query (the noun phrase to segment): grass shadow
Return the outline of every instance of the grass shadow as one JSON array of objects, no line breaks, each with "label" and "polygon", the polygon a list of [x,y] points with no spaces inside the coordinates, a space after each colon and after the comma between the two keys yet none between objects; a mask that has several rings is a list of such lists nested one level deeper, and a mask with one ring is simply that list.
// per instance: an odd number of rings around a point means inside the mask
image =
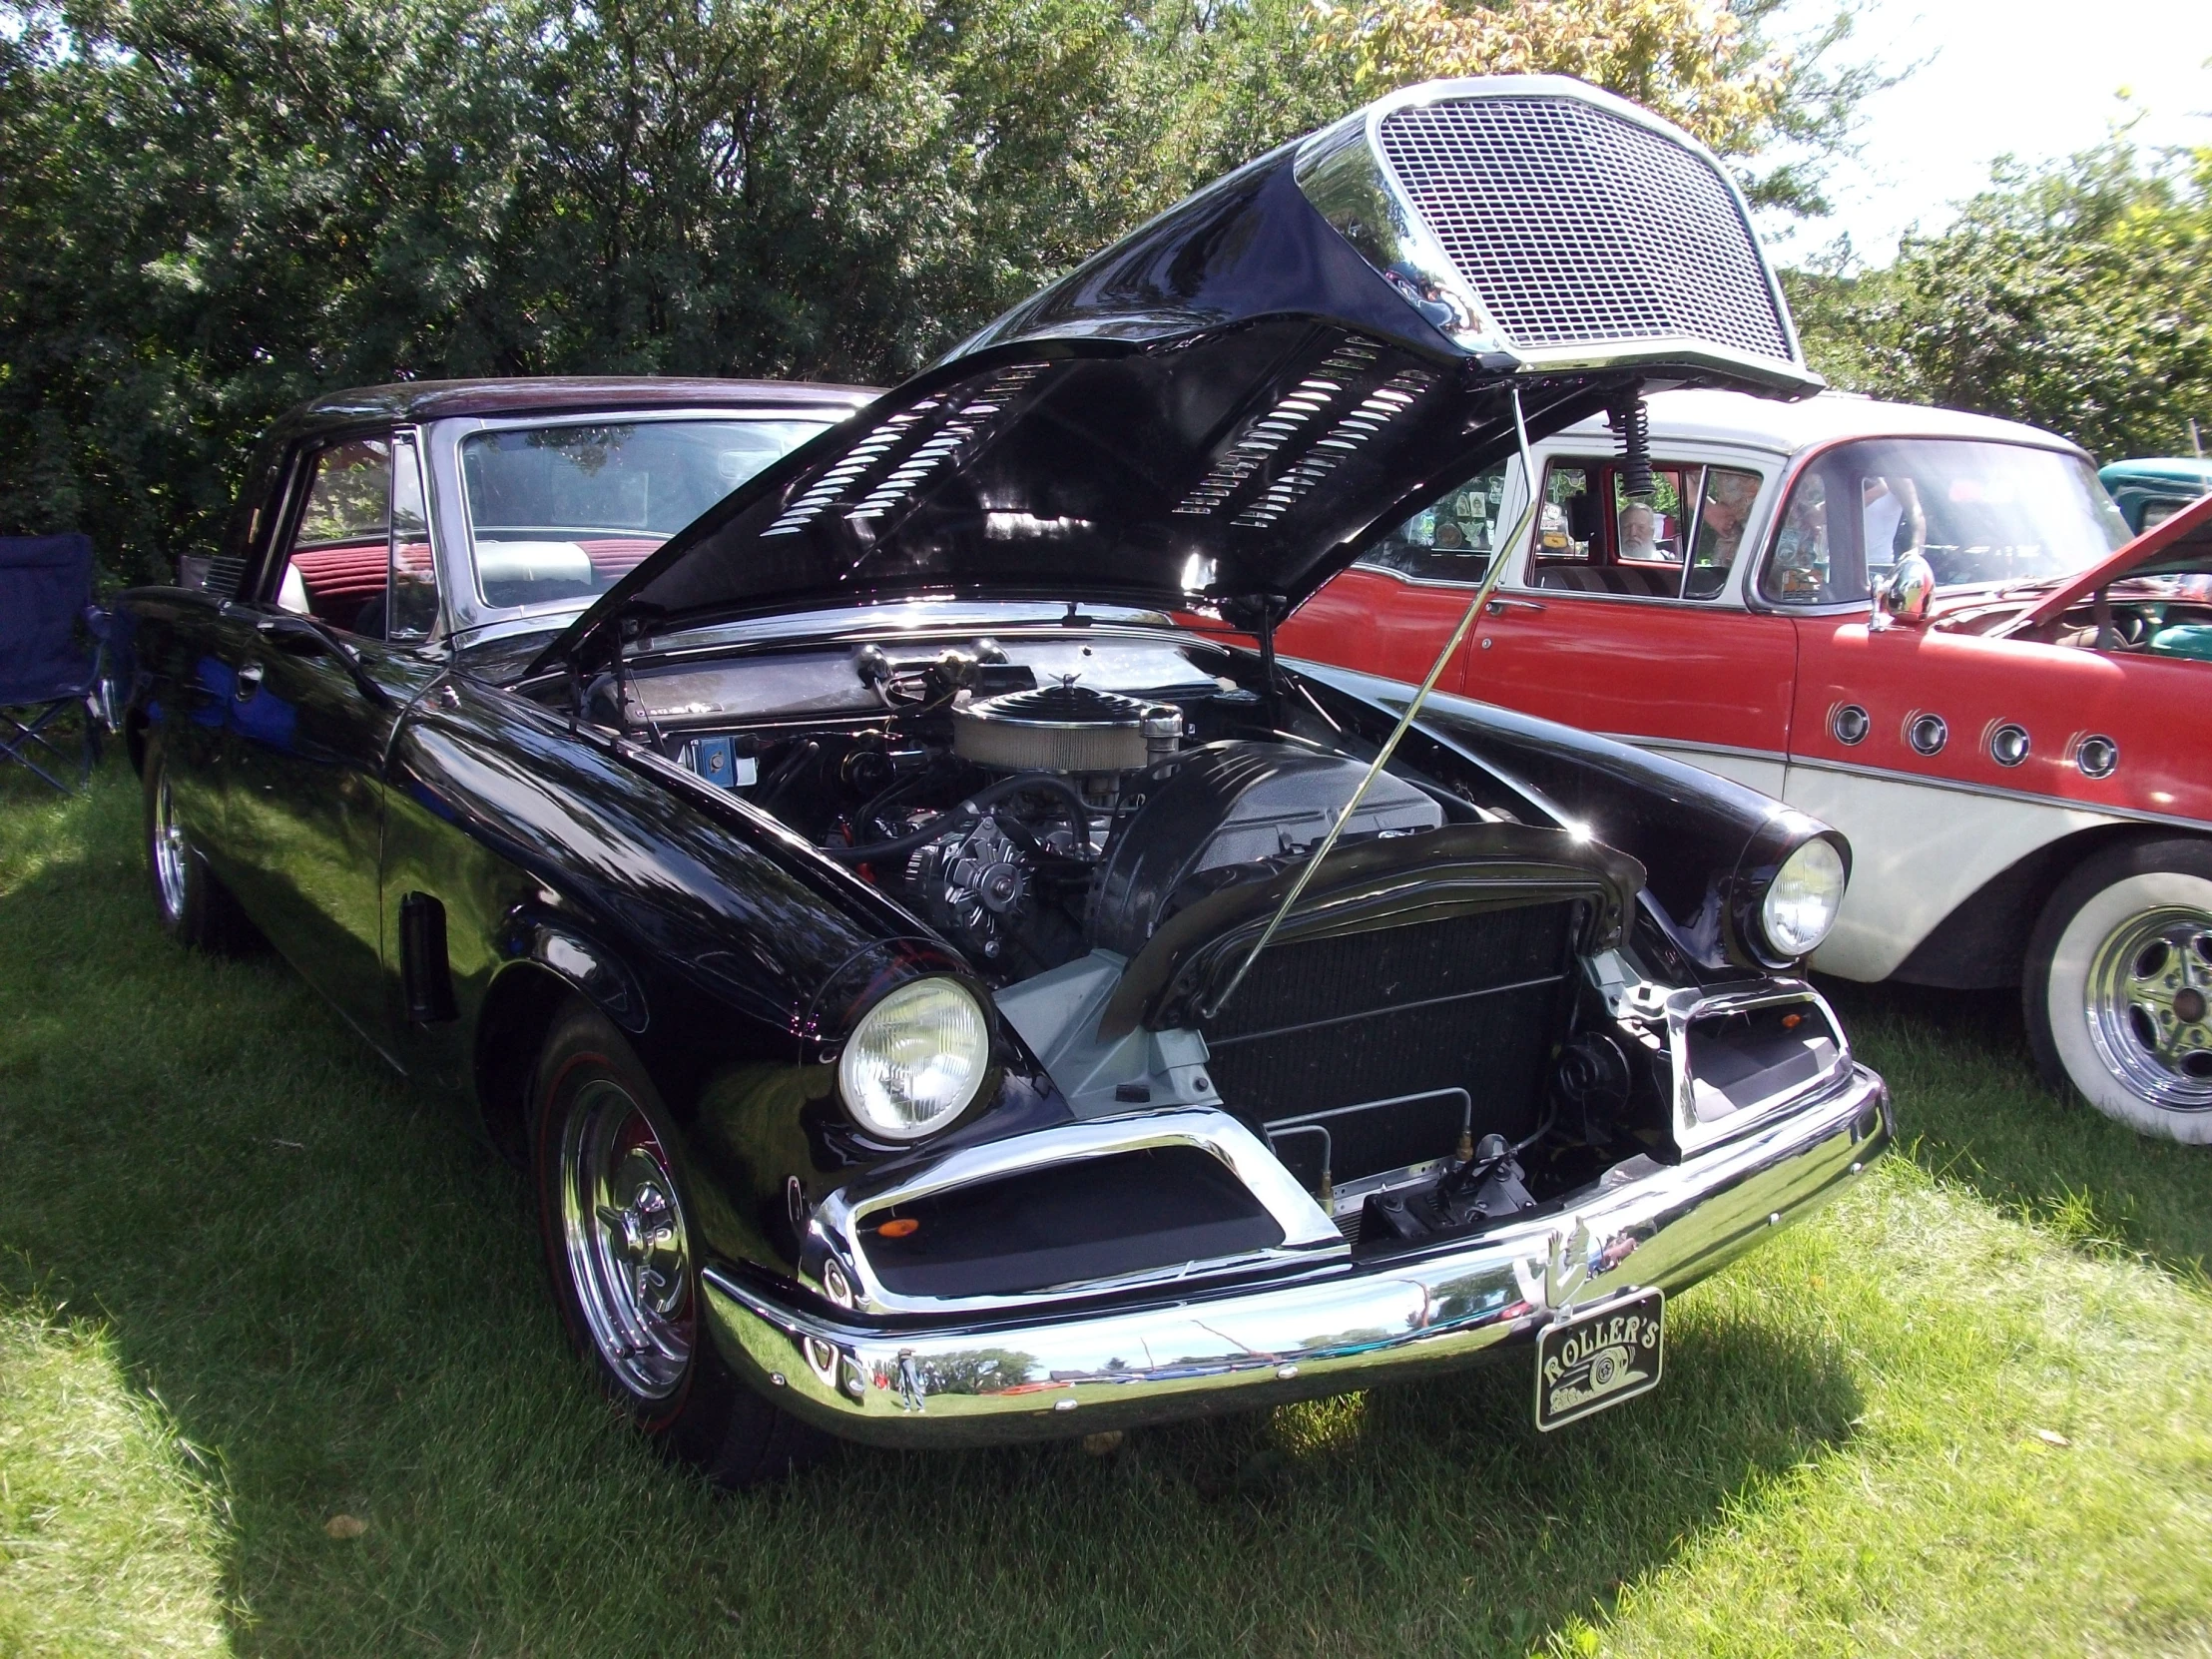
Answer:
[{"label": "grass shadow", "polygon": [[2102,1116],[2071,1095],[2062,1097],[2044,1088],[2033,1069],[2018,992],[1937,990],[1900,984],[1865,985],[1824,979],[1820,988],[1833,1000],[1861,1056],[1887,1077],[1897,1100],[1902,1140],[1923,1165],[2082,1247],[2127,1250],[2200,1283],[2212,1262],[2212,1150],[2149,1138]]},{"label": "grass shadow", "polygon": [[[172,948],[154,928],[136,843],[137,796],[127,773],[108,772],[87,801],[50,810],[0,798],[0,1289],[101,1321],[135,1385],[154,1388],[185,1435],[220,1459],[229,1517],[224,1602],[243,1608],[230,1633],[241,1652],[346,1654],[1140,1652],[1520,1651],[1586,1616],[1767,1482],[1849,1435],[1860,1405],[1850,1367],[1811,1323],[1744,1312],[1748,1299],[1691,1297],[1677,1306],[1665,1388],[1555,1437],[1534,1433],[1523,1362],[1332,1401],[1145,1431],[1102,1458],[1065,1444],[924,1457],[848,1449],[789,1488],[729,1498],[658,1462],[598,1399],[558,1338],[519,1181],[470,1141],[451,1103],[407,1089],[274,957],[212,962]],[[366,1523],[353,1538],[323,1530],[340,1513]]]}]

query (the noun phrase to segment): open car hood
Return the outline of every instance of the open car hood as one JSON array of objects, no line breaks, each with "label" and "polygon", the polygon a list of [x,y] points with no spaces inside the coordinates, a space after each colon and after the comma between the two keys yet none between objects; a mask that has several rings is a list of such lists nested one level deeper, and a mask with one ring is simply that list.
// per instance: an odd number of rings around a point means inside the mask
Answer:
[{"label": "open car hood", "polygon": [[2124,544],[2102,562],[2073,577],[2005,627],[2006,635],[2021,633],[2058,618],[2084,597],[2124,579],[2190,572],[2212,567],[2212,496],[2207,496]]},{"label": "open car hood", "polygon": [[1801,397],[1818,389],[1739,194],[1714,159],[1686,135],[1622,100],[1562,77],[1437,82],[1395,94],[1218,180],[989,325],[947,357],[748,482],[620,581],[532,666],[596,664],[626,618],[656,624],[927,596],[1049,599],[1173,608],[1273,595],[1296,604],[1423,501],[1513,445],[1511,387],[1519,387],[1532,439],[1598,411],[1637,386],[1701,384]]}]

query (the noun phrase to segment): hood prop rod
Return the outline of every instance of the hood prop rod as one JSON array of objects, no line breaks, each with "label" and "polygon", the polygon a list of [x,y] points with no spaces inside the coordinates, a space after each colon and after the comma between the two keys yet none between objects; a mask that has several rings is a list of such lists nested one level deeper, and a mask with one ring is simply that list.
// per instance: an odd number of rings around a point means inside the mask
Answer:
[{"label": "hood prop rod", "polygon": [[1514,426],[1528,500],[1507,536],[1495,544],[1489,567],[1462,615],[1394,727],[1312,856],[1307,859],[1288,893],[1221,993],[1199,1011],[1199,1018],[1209,1021],[1219,1016],[1305,892],[1350,820],[1391,758],[1487,602],[1535,514],[1540,482],[1534,469],[1518,386],[1510,388]]}]

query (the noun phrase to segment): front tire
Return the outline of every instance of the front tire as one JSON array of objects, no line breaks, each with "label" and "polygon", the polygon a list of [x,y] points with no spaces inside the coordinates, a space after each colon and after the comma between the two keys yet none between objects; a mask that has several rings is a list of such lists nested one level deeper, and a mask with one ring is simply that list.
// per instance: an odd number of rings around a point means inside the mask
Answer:
[{"label": "front tire", "polygon": [[591,1362],[604,1389],[663,1451],[695,1464],[716,1484],[739,1489],[782,1477],[819,1454],[823,1437],[753,1391],[724,1363],[707,1328],[699,1271],[701,1239],[670,1148],[677,1144],[673,1126],[649,1077],[618,1030],[580,999],[560,1015],[543,1050],[533,1087],[531,1152],[541,1232],[557,1304],[572,1345]]},{"label": "front tire", "polygon": [[2123,844],[2084,860],[2053,892],[2030,940],[2023,989],[2027,1027],[2040,1071],[2054,1087],[2069,1085],[2096,1109],[2145,1133],[2191,1144],[2212,1144],[2212,841],[2180,837]]},{"label": "front tire", "polygon": [[157,738],[148,744],[143,769],[145,848],[158,921],[167,934],[191,948],[232,955],[250,949],[257,935],[233,896],[210,870],[178,809],[164,747]]}]

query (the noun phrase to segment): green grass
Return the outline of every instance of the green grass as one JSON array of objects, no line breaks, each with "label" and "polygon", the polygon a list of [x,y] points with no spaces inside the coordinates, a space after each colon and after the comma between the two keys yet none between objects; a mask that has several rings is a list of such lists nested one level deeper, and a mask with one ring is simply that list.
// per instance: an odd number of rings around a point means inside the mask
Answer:
[{"label": "green grass", "polygon": [[[725,1498],[654,1458],[595,1398],[550,1316],[520,1182],[471,1143],[450,1104],[404,1087],[276,961],[206,962],[167,946],[149,919],[131,779],[112,769],[82,803],[0,790],[0,1652],[434,1655],[1105,1654],[2212,1652],[2212,1157],[2148,1144],[2034,1089],[2006,1001],[1842,989],[1863,1052],[1890,1072],[1914,1147],[1837,1206],[1674,1305],[1666,1385],[1655,1395],[1550,1437],[1534,1434],[1520,1366],[1139,1435],[1102,1459],[1064,1445],[943,1456],[848,1450],[787,1489]],[[325,1531],[337,1514],[366,1523],[357,1538]]]}]

